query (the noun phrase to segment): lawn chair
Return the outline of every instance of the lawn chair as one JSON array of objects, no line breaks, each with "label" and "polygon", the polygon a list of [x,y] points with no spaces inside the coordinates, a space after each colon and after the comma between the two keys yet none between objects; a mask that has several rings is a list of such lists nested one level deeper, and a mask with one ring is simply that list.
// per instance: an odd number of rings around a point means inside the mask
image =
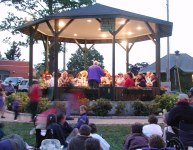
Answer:
[{"label": "lawn chair", "polygon": [[40,150],[62,150],[62,148],[59,140],[55,139],[46,139],[42,141],[41,145]]},{"label": "lawn chair", "polygon": [[46,129],[44,130],[40,129],[36,129],[36,149],[39,149],[41,145],[41,142],[46,139],[53,139],[53,133],[52,129]]}]

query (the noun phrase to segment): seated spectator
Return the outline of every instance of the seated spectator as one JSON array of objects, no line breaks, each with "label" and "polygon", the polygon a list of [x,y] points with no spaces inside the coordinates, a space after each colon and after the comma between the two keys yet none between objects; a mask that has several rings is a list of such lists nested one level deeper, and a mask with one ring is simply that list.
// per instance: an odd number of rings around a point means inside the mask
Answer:
[{"label": "seated spectator", "polygon": [[3,130],[4,124],[2,123],[0,123],[0,139],[4,137],[5,135],[4,131]]},{"label": "seated spectator", "polygon": [[68,146],[68,150],[85,150],[85,142],[88,138],[92,138],[88,135],[90,135],[91,129],[88,125],[82,125],[79,130],[79,135],[78,135],[71,139]]},{"label": "seated spectator", "polygon": [[100,141],[101,149],[102,150],[109,150],[110,148],[110,146],[105,139],[103,139],[98,133],[97,135],[97,130],[96,125],[92,123],[93,124],[89,124],[90,128],[91,128],[91,132],[90,136],[99,140]]},{"label": "seated spectator", "polygon": [[15,90],[13,84],[12,86],[12,81],[10,79],[8,86],[5,87],[5,90],[6,96],[12,95],[10,94],[15,93]]},{"label": "seated spectator", "polygon": [[16,134],[12,134],[10,135],[9,135],[5,137],[2,139],[1,138],[0,145],[0,150],[25,150],[26,148],[26,144],[22,138],[22,137]]},{"label": "seated spectator", "polygon": [[63,130],[64,129],[60,126],[62,125],[57,124],[56,117],[54,114],[49,114],[47,118],[47,123],[46,128],[48,129],[52,129],[53,131],[53,137],[54,139],[58,139],[60,141],[61,145],[64,145],[64,147],[67,147],[67,144],[65,140],[66,140]]},{"label": "seated spectator", "polygon": [[147,147],[148,147],[148,137],[147,137],[142,133],[142,129],[143,125],[139,123],[136,123],[131,126],[132,133],[128,135],[127,136],[124,141],[123,150],[134,150],[138,148]]},{"label": "seated spectator", "polygon": [[86,149],[84,150],[101,150],[100,143],[98,139],[94,138],[88,138],[85,142],[85,147]]},{"label": "seated spectator", "polygon": [[165,148],[165,143],[162,137],[158,135],[152,135],[151,137],[150,135],[149,142],[149,147],[152,148],[157,148],[158,149]]},{"label": "seated spectator", "polygon": [[193,86],[189,91],[189,100],[190,104],[193,104]]},{"label": "seated spectator", "polygon": [[148,137],[149,137],[154,134],[162,136],[163,134],[161,127],[157,124],[158,122],[158,118],[154,115],[150,115],[148,118],[148,120],[149,124],[144,126],[143,127],[143,134],[147,136]]},{"label": "seated spectator", "polygon": [[180,121],[184,121],[186,123],[193,123],[193,118],[192,116],[193,112],[193,108],[189,103],[189,98],[187,94],[179,94],[179,96],[177,98],[177,103],[175,107],[170,110],[165,118],[165,121],[168,126],[174,127],[173,130],[176,133],[174,134],[178,134],[178,130],[175,130],[175,128],[179,128],[179,125]]},{"label": "seated spectator", "polygon": [[89,120],[87,116],[87,107],[85,105],[81,105],[80,108],[80,117],[79,117],[77,122],[74,127],[74,128],[78,128],[79,129],[83,124],[87,124],[88,125],[89,124]]},{"label": "seated spectator", "polygon": [[131,87],[135,86],[135,84],[133,78],[133,74],[130,72],[127,73],[127,75],[126,73],[124,77],[125,79],[124,87]]},{"label": "seated spectator", "polygon": [[57,122],[61,127],[63,130],[65,138],[66,139],[72,131],[73,129],[68,123],[66,120],[66,118],[64,114],[65,113],[58,113],[57,116]]}]

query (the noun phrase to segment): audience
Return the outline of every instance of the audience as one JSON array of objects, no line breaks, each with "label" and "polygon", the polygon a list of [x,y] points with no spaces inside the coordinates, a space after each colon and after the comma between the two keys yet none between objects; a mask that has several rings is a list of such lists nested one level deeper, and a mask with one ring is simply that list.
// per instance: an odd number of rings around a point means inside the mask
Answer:
[{"label": "audience", "polygon": [[85,105],[81,105],[80,108],[80,117],[79,117],[77,122],[74,127],[74,128],[78,128],[79,129],[83,124],[87,124],[88,125],[89,124],[89,120],[87,116],[87,107]]},{"label": "audience", "polygon": [[[98,139],[94,138],[88,138],[85,142],[85,147],[86,149],[84,150],[101,150],[100,143]],[[105,148],[105,150],[106,150],[106,149]]]},{"label": "audience", "polygon": [[157,148],[158,149],[165,148],[165,143],[163,139],[160,135],[151,135],[149,138],[149,147],[152,148]]},{"label": "audience", "polygon": [[63,130],[65,139],[65,141],[68,136],[69,136],[73,129],[68,123],[66,120],[66,118],[64,114],[65,113],[58,113],[57,116],[57,122],[61,127]]},{"label": "audience", "polygon": [[82,125],[79,130],[79,135],[78,135],[71,139],[68,145],[68,150],[85,150],[85,142],[88,138],[92,138],[90,137],[91,129],[88,125]]},{"label": "audience", "polygon": [[177,103],[175,107],[170,110],[165,118],[165,121],[167,125],[172,127],[174,133],[178,135],[178,130],[175,129],[178,128],[179,128],[179,124],[182,120],[186,123],[193,123],[193,116],[192,118],[193,110],[193,105],[192,107],[189,103],[189,98],[187,94],[179,94],[179,96],[177,98]]},{"label": "audience", "polygon": [[147,147],[148,147],[148,137],[145,136],[142,132],[143,125],[139,123],[136,123],[131,126],[132,133],[128,135],[127,136],[124,141],[123,150],[133,150],[138,148]]},{"label": "audience", "polygon": [[150,115],[148,118],[148,120],[149,124],[144,126],[143,127],[143,134],[147,136],[148,137],[149,137],[154,134],[162,136],[163,134],[161,127],[157,124],[158,122],[158,118],[154,115]]},{"label": "audience", "polygon": [[110,148],[110,146],[105,139],[104,139],[98,134],[97,133],[97,129],[95,124],[92,123],[90,124],[89,125],[91,129],[91,133],[90,136],[99,140],[100,141],[101,149],[102,150],[109,150]]},{"label": "audience", "polygon": [[65,140],[66,140],[63,129],[61,126],[62,125],[57,124],[56,116],[53,114],[49,114],[47,118],[47,122],[46,127],[48,129],[52,129],[53,131],[53,137],[54,139],[58,139],[60,141],[61,145],[64,145],[64,147],[67,147],[67,144]]}]

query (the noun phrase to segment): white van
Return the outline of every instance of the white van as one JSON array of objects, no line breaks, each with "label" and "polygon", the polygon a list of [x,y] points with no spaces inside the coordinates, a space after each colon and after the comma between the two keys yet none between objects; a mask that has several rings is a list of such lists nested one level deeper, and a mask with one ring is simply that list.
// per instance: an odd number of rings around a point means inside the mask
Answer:
[{"label": "white van", "polygon": [[[20,83],[18,87],[18,91],[24,92],[28,92],[29,88],[29,79],[23,79]],[[36,81],[36,79],[33,79],[33,81]]]}]

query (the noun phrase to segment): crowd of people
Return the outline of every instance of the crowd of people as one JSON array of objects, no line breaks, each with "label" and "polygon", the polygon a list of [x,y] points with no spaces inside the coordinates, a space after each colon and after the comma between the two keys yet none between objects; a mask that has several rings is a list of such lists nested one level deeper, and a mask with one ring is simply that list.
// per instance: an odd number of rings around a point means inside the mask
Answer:
[{"label": "crowd of people", "polygon": [[[179,125],[181,121],[188,123],[193,123],[193,117],[192,119],[193,110],[193,106],[189,103],[192,99],[193,95],[193,89],[191,89],[190,97],[186,94],[178,94],[176,105],[168,112],[164,113],[163,117],[166,127],[160,126],[158,123],[158,118],[154,115],[150,115],[148,118],[148,124],[135,123],[131,125],[131,132],[124,138],[122,150],[131,150],[143,148],[156,148],[158,149],[166,147],[166,141],[168,141],[167,133],[169,132],[178,138],[178,134]],[[66,117],[64,112],[60,110],[50,112],[46,117],[46,121],[44,125],[43,125],[42,121],[40,126],[36,124],[36,128],[44,129],[51,129],[53,132],[53,138],[59,140],[64,150],[68,149],[69,150],[109,150],[110,146],[108,142],[102,137],[97,133],[97,127],[94,123],[90,123],[89,118],[87,115],[87,107],[84,105],[80,105],[80,115],[78,119],[76,125],[72,126],[67,122]],[[4,137],[3,126],[4,125],[0,124],[0,138]],[[0,148],[4,143],[4,147],[7,143],[0,141]]]}]

